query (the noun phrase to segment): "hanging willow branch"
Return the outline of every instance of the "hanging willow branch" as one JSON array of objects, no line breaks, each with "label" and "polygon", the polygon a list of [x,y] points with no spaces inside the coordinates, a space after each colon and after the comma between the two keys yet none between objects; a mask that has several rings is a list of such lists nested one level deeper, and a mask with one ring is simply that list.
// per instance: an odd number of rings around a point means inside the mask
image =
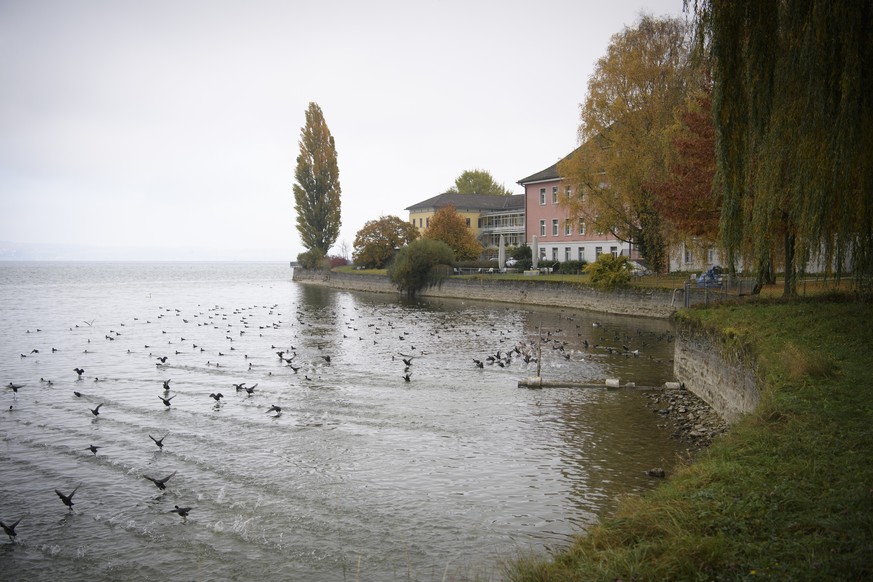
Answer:
[{"label": "hanging willow branch", "polygon": [[695,4],[699,48],[708,52],[714,66],[713,112],[717,134],[717,183],[723,190],[721,236],[730,260],[744,258],[757,268],[759,275],[771,268],[770,257],[781,253],[786,274],[786,296],[795,294],[795,274],[804,271],[811,260],[838,279],[849,269],[860,289],[869,295],[873,273],[873,59],[873,4],[861,0],[755,1],[704,0]]}]

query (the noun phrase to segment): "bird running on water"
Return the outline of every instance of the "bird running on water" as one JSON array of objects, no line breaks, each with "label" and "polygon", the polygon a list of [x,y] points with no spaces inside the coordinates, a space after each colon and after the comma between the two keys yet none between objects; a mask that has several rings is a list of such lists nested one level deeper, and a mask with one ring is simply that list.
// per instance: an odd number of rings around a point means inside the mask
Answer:
[{"label": "bird running on water", "polygon": [[73,496],[76,492],[79,487],[78,485],[69,495],[64,495],[60,490],[55,489],[55,492],[65,505],[72,511],[74,503],[72,500]]},{"label": "bird running on water", "polygon": [[21,517],[16,521],[8,525],[0,521],[0,526],[3,530],[9,537],[10,541],[14,541],[14,539],[17,535],[14,528],[18,525],[21,520]]},{"label": "bird running on water", "polygon": [[144,478],[149,480],[153,482],[160,490],[166,490],[166,482],[176,474],[176,470],[173,473],[161,479],[157,479],[144,475],[143,476]]},{"label": "bird running on water", "polygon": [[149,434],[149,438],[155,442],[159,449],[162,449],[164,445],[163,444],[163,440],[167,437],[169,433],[168,433],[159,439],[156,439],[156,438]]}]

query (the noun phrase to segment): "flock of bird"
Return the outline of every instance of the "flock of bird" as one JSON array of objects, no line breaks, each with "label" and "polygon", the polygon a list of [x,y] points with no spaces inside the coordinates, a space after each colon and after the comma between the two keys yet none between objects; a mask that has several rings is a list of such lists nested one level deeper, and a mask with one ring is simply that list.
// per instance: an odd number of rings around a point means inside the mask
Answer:
[{"label": "flock of bird", "polygon": [[[212,386],[207,396],[196,390],[181,391],[172,387],[176,381],[172,376],[182,375],[195,357],[197,370],[212,369],[225,371],[221,379],[234,375],[245,377],[244,381],[227,381],[226,389],[239,398],[260,402],[260,382],[297,380],[315,388],[342,355],[341,365],[373,367],[382,370],[402,362],[400,377],[405,385],[413,382],[413,372],[422,369],[421,363],[450,343],[492,348],[469,356],[474,369],[524,367],[546,361],[567,362],[590,360],[608,356],[639,357],[649,343],[673,340],[668,331],[658,333],[639,330],[636,335],[613,331],[600,323],[576,324],[574,314],[558,316],[564,328],[530,330],[520,338],[517,325],[500,325],[499,319],[485,318],[461,323],[447,315],[425,328],[397,318],[396,307],[381,305],[368,307],[308,309],[299,305],[289,319],[275,305],[228,309],[217,306],[191,314],[176,308],[162,307],[150,318],[136,317],[104,331],[95,320],[84,321],[69,328],[84,345],[38,346],[20,353],[20,358],[72,358],[74,353],[87,354],[89,364],[75,364],[68,378],[48,379],[40,376],[39,382],[11,381],[5,386],[13,392],[12,412],[19,397],[23,398],[34,385],[49,389],[65,382],[74,384],[69,397],[96,403],[82,408],[97,423],[101,417],[112,415],[114,396],[102,397],[117,387],[110,376],[89,375],[93,368],[100,369],[100,353],[117,345],[133,358],[152,366],[158,401],[155,408],[168,412],[184,399],[187,409],[200,409],[194,398],[211,399],[215,411],[226,405],[228,399],[219,391],[223,385]],[[353,342],[368,356],[368,362],[354,361],[338,343]],[[150,326],[152,340],[136,349],[124,340],[128,334],[138,339],[145,335],[136,326]],[[163,493],[178,469],[162,478],[141,474]],[[267,402],[261,410],[276,419],[284,413],[281,401]],[[445,361],[436,357],[437,362],[425,369],[434,377],[446,379]],[[55,489],[56,495],[72,513],[73,499],[81,484],[68,493]],[[21,517],[13,522],[0,521],[4,532],[14,543]],[[193,507],[176,505],[168,511],[186,519]],[[170,432],[161,436],[147,435],[161,452]],[[82,449],[96,456],[105,445],[90,444]],[[281,339],[280,345],[270,342],[268,355],[264,336]],[[40,338],[41,328],[26,331],[30,339]],[[269,321],[257,323],[255,313],[264,314]],[[199,327],[211,330],[208,335],[194,331]],[[249,354],[244,351],[254,345],[258,352]],[[262,338],[255,342],[243,341],[251,336]],[[390,354],[380,365],[376,358]],[[155,326],[162,328],[157,342]],[[176,366],[176,360],[187,362],[185,366]],[[168,317],[172,323],[163,329]]]}]

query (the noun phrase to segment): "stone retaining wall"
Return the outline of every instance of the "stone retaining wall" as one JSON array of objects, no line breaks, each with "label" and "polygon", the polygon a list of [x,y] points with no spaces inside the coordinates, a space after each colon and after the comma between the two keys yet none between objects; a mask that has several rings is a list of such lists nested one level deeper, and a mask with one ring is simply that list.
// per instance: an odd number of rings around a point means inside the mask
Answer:
[{"label": "stone retaining wall", "polygon": [[676,379],[711,406],[727,423],[735,423],[744,415],[754,410],[759,403],[760,395],[754,357],[746,347],[737,344],[721,333],[702,329],[698,326],[685,321],[678,321],[674,357],[674,372]]},{"label": "stone retaining wall", "polygon": [[[528,281],[447,278],[441,286],[428,289],[419,294],[425,297],[438,297],[481,300],[523,304],[564,307],[619,314],[663,318],[667,318],[682,305],[682,296],[677,294],[676,305],[673,305],[673,292],[669,290],[651,289],[630,289],[607,292],[602,292],[587,286],[556,281]],[[294,268],[293,280],[298,282],[324,285],[340,289],[397,294],[397,290],[385,276],[330,272],[310,271]]]}]

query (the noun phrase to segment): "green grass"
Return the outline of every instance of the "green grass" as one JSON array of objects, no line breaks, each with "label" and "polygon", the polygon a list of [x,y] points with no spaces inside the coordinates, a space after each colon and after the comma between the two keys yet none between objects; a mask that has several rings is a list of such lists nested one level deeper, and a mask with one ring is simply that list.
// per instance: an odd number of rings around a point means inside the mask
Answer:
[{"label": "green grass", "polygon": [[694,461],[649,495],[623,499],[617,512],[552,559],[523,558],[508,567],[509,578],[517,582],[595,580],[857,580],[873,578],[873,382],[870,378],[873,348],[873,306],[832,298],[791,302],[765,301],[688,311],[678,314],[713,329],[729,329],[736,340],[750,345],[757,358],[762,385],[762,405]]},{"label": "green grass", "polygon": [[[456,278],[515,281],[546,281],[573,284],[588,285],[590,281],[588,274],[543,274],[532,277],[520,272],[516,273],[471,274],[454,276]],[[798,294],[802,297],[818,297],[824,295],[851,290],[852,283],[849,279],[836,284],[832,279],[810,276],[798,283]],[[673,289],[682,288],[692,274],[688,272],[673,272],[660,275],[649,275],[641,277],[634,277],[631,281],[631,287],[661,289]],[[387,269],[369,269],[357,270],[353,265],[349,265],[333,269],[339,272],[363,275],[387,275]],[[776,284],[766,285],[761,292],[761,296],[767,298],[781,297],[783,290],[783,284],[781,278],[777,278]]]},{"label": "green grass", "polygon": [[347,266],[336,267],[332,270],[339,272],[346,273],[362,275],[367,276],[374,275],[378,275],[387,276],[387,269],[358,269],[353,265],[345,265]]}]

